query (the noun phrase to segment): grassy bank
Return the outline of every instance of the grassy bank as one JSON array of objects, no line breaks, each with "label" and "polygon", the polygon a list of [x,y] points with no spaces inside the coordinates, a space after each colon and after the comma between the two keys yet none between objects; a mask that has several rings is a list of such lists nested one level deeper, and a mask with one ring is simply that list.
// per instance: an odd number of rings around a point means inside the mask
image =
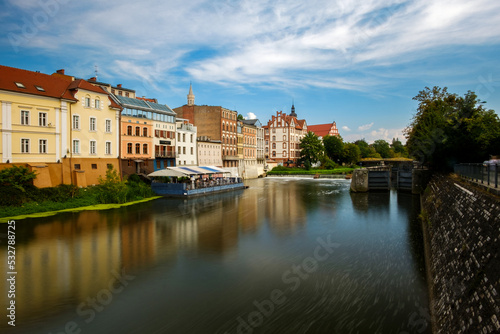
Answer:
[{"label": "grassy bank", "polygon": [[116,170],[108,168],[105,179],[100,177],[98,185],[85,188],[80,188],[74,185],[61,185],[50,188],[37,188],[28,182],[36,176],[25,168],[16,168],[2,171],[6,175],[0,175],[0,218],[2,222],[7,219],[19,219],[30,217],[51,215],[59,212],[81,210],[100,210],[128,205],[157,197],[152,191],[150,185],[146,183],[136,175],[129,176],[126,181],[121,180]]},{"label": "grassy bank", "polygon": [[[33,211],[33,213],[27,213],[24,209],[22,214],[16,213],[4,217],[2,211],[2,217],[0,217],[0,223],[5,223],[10,220],[20,220],[28,218],[35,218],[52,216],[53,215],[64,212],[76,212],[90,210],[102,210],[113,209],[136,204],[153,200],[163,196],[155,196],[139,200],[118,204],[97,204],[82,206],[76,202],[78,201],[73,202],[76,206],[68,208],[49,211]],[[56,206],[59,204],[63,205],[67,203],[50,203]],[[42,206],[44,210],[49,207]],[[42,207],[40,204],[39,207]]]},{"label": "grassy bank", "polygon": [[354,168],[344,167],[332,169],[312,169],[308,170],[300,168],[292,168],[282,167],[280,168],[275,168],[267,173],[267,175],[312,175],[320,174],[323,175],[351,174]]}]

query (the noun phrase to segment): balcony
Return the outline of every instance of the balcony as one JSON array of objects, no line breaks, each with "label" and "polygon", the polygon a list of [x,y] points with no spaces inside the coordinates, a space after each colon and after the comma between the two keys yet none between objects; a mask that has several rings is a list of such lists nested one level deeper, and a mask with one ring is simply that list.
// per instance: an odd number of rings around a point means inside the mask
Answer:
[{"label": "balcony", "polygon": [[176,157],[176,153],[174,152],[156,152],[155,154],[155,158],[174,158]]},{"label": "balcony", "polygon": [[229,161],[227,160],[232,161],[237,161],[241,159],[239,155],[224,155],[222,158],[222,160]]}]

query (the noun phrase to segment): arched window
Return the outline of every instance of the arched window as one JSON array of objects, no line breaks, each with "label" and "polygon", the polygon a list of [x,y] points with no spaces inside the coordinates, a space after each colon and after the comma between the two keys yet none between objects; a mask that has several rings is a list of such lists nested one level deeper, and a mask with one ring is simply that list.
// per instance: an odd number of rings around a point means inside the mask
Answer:
[{"label": "arched window", "polygon": [[128,143],[127,146],[127,152],[128,154],[132,154],[133,152],[132,153],[133,148],[132,145],[133,147],[132,143]]},{"label": "arched window", "polygon": [[135,134],[136,136],[140,136],[140,127],[136,127],[135,130]]},{"label": "arched window", "polygon": [[149,128],[145,127],[143,129],[143,136],[146,137],[148,136],[148,129]]},{"label": "arched window", "polygon": [[132,126],[127,126],[127,135],[131,136],[132,134]]},{"label": "arched window", "polygon": [[276,136],[272,136],[272,141],[276,141]]},{"label": "arched window", "polygon": [[272,146],[273,149],[276,149],[276,143],[273,143]]},{"label": "arched window", "polygon": [[136,154],[140,154],[140,148],[141,148],[139,143],[136,143],[135,146],[135,152]]},{"label": "arched window", "polygon": [[286,151],[283,151],[283,157],[286,157]]},{"label": "arched window", "polygon": [[143,144],[143,154],[148,154],[148,144]]},{"label": "arched window", "polygon": [[283,143],[283,149],[286,149],[286,143]]}]

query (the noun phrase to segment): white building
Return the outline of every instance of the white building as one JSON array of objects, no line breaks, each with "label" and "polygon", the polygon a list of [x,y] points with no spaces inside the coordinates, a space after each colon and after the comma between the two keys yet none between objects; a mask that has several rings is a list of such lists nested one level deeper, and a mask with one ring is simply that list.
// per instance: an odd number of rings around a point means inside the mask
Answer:
[{"label": "white building", "polygon": [[178,118],[176,121],[177,130],[176,128],[177,137],[176,144],[177,156],[176,158],[177,166],[189,165],[194,166],[198,165],[197,154],[197,127],[192,124],[190,124],[188,120]]},{"label": "white building", "polygon": [[223,166],[222,155],[222,145],[221,141],[211,140],[210,137],[205,136],[197,137],[198,155],[198,162],[199,166],[212,166],[221,167]]}]

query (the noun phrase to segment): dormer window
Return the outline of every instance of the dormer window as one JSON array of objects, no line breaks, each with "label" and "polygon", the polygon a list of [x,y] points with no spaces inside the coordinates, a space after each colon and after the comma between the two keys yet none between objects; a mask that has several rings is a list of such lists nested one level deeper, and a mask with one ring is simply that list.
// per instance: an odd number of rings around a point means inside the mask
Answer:
[{"label": "dormer window", "polygon": [[19,82],[15,82],[15,83],[18,88],[22,88],[24,89],[27,87],[23,86],[25,85]]},{"label": "dormer window", "polygon": [[45,89],[43,87],[35,85],[35,87],[38,91],[45,92]]}]

